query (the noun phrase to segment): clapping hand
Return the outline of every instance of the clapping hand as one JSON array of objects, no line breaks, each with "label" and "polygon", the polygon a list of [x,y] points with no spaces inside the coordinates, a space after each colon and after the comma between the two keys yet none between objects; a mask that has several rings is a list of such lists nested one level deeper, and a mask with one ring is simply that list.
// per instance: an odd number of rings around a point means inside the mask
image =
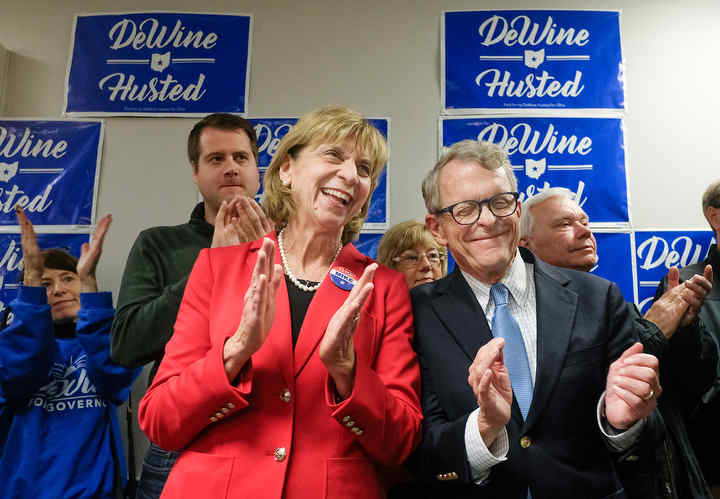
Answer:
[{"label": "clapping hand", "polygon": [[663,333],[666,338],[671,338],[679,326],[688,326],[694,321],[706,297],[712,288],[712,267],[708,264],[704,270],[704,275],[695,275],[690,279],[682,283],[679,282],[679,271],[676,266],[669,269],[668,276],[668,289],[652,305],[644,317],[655,324]]},{"label": "clapping hand", "polygon": [[681,326],[687,326],[693,322],[703,304],[706,297],[712,289],[713,275],[712,267],[706,264],[703,275],[696,274],[691,279],[684,281],[681,285],[679,282],[679,271],[675,268],[671,268],[668,274],[668,288],[671,289],[678,286],[684,286],[682,297],[687,302],[688,307],[680,323]]},{"label": "clapping hand", "polygon": [[605,412],[607,420],[614,428],[622,430],[627,429],[639,420],[648,416],[657,405],[657,398],[661,395],[662,391],[659,381],[657,358],[652,355],[643,353],[643,344],[636,343],[623,352],[620,358],[611,364],[608,374],[605,399]]},{"label": "clapping hand", "polygon": [[[684,285],[677,285],[670,287],[656,300],[653,303],[644,316],[645,319],[654,323],[660,330],[666,338],[670,339],[677,329],[687,312],[688,308],[688,302],[682,297],[686,291]],[[677,276],[677,268],[670,268],[670,274],[674,270]]]},{"label": "clapping hand", "polygon": [[84,243],[81,248],[81,254],[76,267],[77,272],[81,285],[81,292],[96,292],[98,288],[95,274],[97,265],[100,258],[105,237],[113,218],[108,214],[100,220],[95,229],[89,243]]},{"label": "clapping hand", "polygon": [[268,335],[274,320],[277,290],[283,277],[282,265],[273,264],[273,258],[275,246],[272,240],[265,238],[259,251],[249,287],[245,294],[244,301],[244,306],[240,323],[235,333],[224,344],[223,357],[227,378],[232,382],[250,357],[262,346]]},{"label": "clapping hand", "polygon": [[32,224],[28,219],[22,207],[18,205],[15,209],[21,232],[21,242],[24,270],[24,279],[23,284],[27,286],[41,286],[42,282],[41,278],[44,271],[44,262],[37,242],[37,238]]},{"label": "clapping hand", "polygon": [[479,349],[469,369],[468,383],[476,396],[478,407],[478,429],[485,443],[489,447],[495,440],[502,429],[509,421],[511,413],[513,394],[509,374],[504,362],[503,356],[504,338],[495,338]]},{"label": "clapping hand", "polygon": [[211,247],[220,247],[240,244],[259,239],[274,229],[274,224],[264,213],[261,207],[252,199],[242,196],[238,196],[229,201],[223,201],[215,219],[214,232]]},{"label": "clapping hand", "polygon": [[335,384],[336,390],[341,397],[346,398],[351,395],[354,384],[355,353],[353,342],[353,337],[359,321],[363,306],[373,289],[373,278],[378,265],[374,263],[366,267],[360,279],[356,282],[342,306],[338,309],[331,319],[319,346],[319,356],[326,367]]}]

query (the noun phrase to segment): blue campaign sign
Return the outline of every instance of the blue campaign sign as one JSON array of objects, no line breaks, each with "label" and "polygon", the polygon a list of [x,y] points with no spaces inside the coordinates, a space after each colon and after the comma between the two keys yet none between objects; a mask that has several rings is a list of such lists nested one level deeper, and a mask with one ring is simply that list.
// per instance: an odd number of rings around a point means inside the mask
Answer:
[{"label": "blue campaign sign", "polygon": [[577,200],[594,223],[623,225],[629,223],[628,193],[622,120],[613,118],[536,118],[483,117],[440,118],[440,145],[447,147],[458,141],[468,139],[497,143],[506,150],[518,180],[518,186],[522,200],[551,187],[565,187],[574,192]]},{"label": "blue campaign sign", "polygon": [[258,144],[258,166],[260,173],[260,189],[256,198],[259,203],[262,198],[264,175],[272,160],[279,145],[280,141],[296,122],[299,118],[248,118],[253,125],[257,136]]},{"label": "blue campaign sign", "polygon": [[65,113],[69,115],[197,116],[215,112],[247,113],[252,16],[233,14],[201,14],[170,12],[145,12],[79,15],[75,18],[66,86]]},{"label": "blue campaign sign", "polygon": [[36,226],[51,225],[90,225],[93,221],[103,130],[102,122],[71,121],[0,120],[0,226],[17,225],[14,207],[19,204],[23,206],[31,222]]},{"label": "blue campaign sign", "polygon": [[594,232],[597,243],[598,262],[590,272],[617,284],[626,300],[630,302],[635,302],[634,282],[632,262],[633,254],[630,232]]},{"label": "blue campaign sign", "polygon": [[248,118],[253,125],[258,139],[258,166],[263,173],[269,166],[273,158],[281,140],[298,120],[298,118]]},{"label": "blue campaign sign", "polygon": [[551,10],[508,10],[504,11],[463,11],[445,12],[442,18],[441,80],[444,112],[450,114],[470,114],[481,109],[543,109],[552,108],[620,110],[624,108],[624,83],[618,12]]},{"label": "blue campaign sign", "polygon": [[371,258],[377,259],[377,254],[379,243],[384,233],[367,233],[365,232],[360,234],[358,240],[354,241],[353,243],[357,250]]},{"label": "blue campaign sign", "polygon": [[[261,177],[261,189],[257,197],[258,201],[262,196],[262,187],[264,174],[271,162],[282,138],[299,119],[294,117],[292,118],[249,118],[255,129],[258,141],[258,165]],[[383,170],[378,180],[378,184],[373,194],[364,228],[369,229],[383,229],[387,227],[388,221],[388,207],[387,203],[388,191],[388,183],[387,179],[389,166],[389,162]],[[390,144],[390,120],[386,118],[371,118],[367,119],[374,125]]]},{"label": "blue campaign sign", "polygon": [[[19,274],[23,267],[20,239],[20,234],[5,233],[0,235],[0,315],[15,297],[19,286]],[[38,244],[41,249],[56,248],[64,249],[74,256],[79,257],[82,244],[89,241],[89,234],[37,234]]]},{"label": "blue campaign sign", "polygon": [[714,235],[711,230],[651,230],[635,232],[635,253],[637,272],[638,296],[638,305],[643,315],[650,306],[660,281],[666,276],[669,269],[674,266],[681,268],[701,261],[705,259],[710,249],[716,242]]}]

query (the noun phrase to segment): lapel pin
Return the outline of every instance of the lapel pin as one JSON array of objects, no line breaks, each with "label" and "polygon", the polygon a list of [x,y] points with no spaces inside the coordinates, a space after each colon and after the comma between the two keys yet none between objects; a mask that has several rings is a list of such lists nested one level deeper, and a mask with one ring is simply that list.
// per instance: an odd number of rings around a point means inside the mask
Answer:
[{"label": "lapel pin", "polygon": [[333,283],[338,287],[346,291],[350,291],[353,287],[355,285],[356,279],[352,271],[344,267],[337,266],[331,269],[330,272],[330,276]]}]

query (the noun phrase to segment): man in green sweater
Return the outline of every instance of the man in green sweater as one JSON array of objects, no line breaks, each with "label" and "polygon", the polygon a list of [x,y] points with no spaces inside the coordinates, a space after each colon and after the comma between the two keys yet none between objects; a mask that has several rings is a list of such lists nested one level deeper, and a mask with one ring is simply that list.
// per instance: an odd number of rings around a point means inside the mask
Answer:
[{"label": "man in green sweater", "polygon": [[[260,238],[274,228],[253,198],[259,190],[259,173],[257,165],[258,148],[256,134],[250,122],[237,116],[217,112],[205,117],[193,127],[188,138],[188,153],[193,179],[204,200],[192,210],[189,222],[181,225],[156,227],[141,231],[128,256],[119,294],[116,317],[112,327],[111,357],[114,361],[126,367],[137,367],[152,362],[151,380],[163,356],[165,346],[171,337],[176,317],[190,272],[201,249],[242,243]],[[158,498],[177,455],[176,452],[165,451],[152,444],[145,457],[137,499]]]}]

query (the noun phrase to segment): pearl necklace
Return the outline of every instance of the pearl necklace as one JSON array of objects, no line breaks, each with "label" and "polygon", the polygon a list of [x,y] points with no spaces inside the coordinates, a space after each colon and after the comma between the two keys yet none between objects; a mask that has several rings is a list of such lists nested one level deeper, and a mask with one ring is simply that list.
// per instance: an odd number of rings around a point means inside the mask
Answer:
[{"label": "pearl necklace", "polygon": [[[306,285],[300,282],[300,281],[292,272],[288,263],[284,248],[283,239],[283,229],[278,234],[278,245],[282,263],[285,273],[296,287],[307,292],[313,292],[317,290],[321,284],[322,280],[311,286]],[[342,249],[342,245],[338,242],[338,248],[332,260],[334,262]],[[332,267],[332,262],[330,266]]]}]

